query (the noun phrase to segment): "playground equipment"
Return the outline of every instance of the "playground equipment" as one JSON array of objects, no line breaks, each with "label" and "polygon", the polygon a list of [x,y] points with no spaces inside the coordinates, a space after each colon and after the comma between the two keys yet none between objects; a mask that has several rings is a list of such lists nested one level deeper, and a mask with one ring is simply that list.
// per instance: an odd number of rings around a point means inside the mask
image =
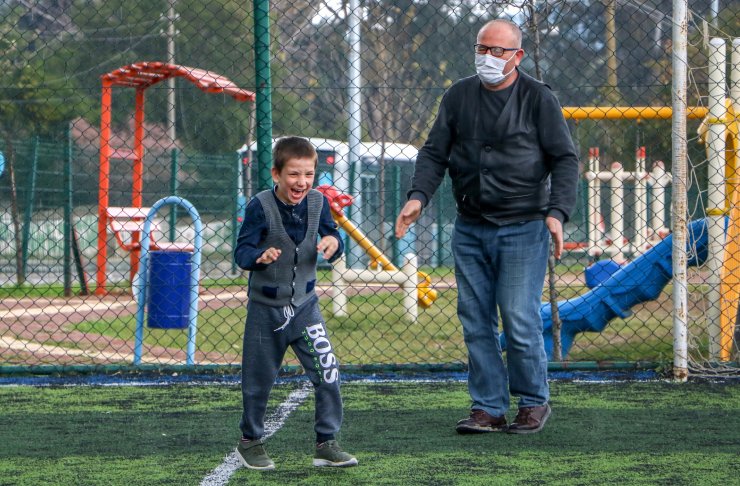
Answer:
[{"label": "playground equipment", "polygon": [[709,272],[706,282],[708,286],[707,298],[710,303],[707,312],[710,357],[729,362],[733,345],[733,335],[740,326],[738,316],[738,294],[737,283],[740,279],[740,256],[737,239],[737,226],[740,222],[740,215],[737,210],[738,192],[738,164],[737,151],[740,146],[739,130],[736,115],[740,110],[740,39],[733,39],[731,82],[730,98],[726,97],[726,48],[724,39],[714,38],[709,41],[709,114],[703,120],[698,130],[701,141],[705,143],[707,151],[707,205],[706,212],[709,223],[709,255],[707,265]]},{"label": "playground equipment", "polygon": [[[723,39],[713,39],[710,43],[710,78],[709,107],[688,107],[686,113],[687,119],[703,119],[698,131],[701,140],[706,142],[709,163],[707,167],[709,180],[707,217],[708,253],[706,265],[709,270],[707,296],[709,303],[707,314],[708,331],[711,357],[725,361],[729,360],[732,346],[731,338],[737,325],[738,298],[733,298],[732,289],[726,295],[725,290],[732,287],[732,282],[740,273],[740,257],[730,245],[725,249],[724,217],[732,197],[737,191],[737,165],[736,152],[740,144],[738,125],[734,113],[740,112],[736,104],[740,98],[740,38],[733,41],[733,51],[732,92],[729,101],[725,95],[725,64],[726,54]],[[673,112],[670,107],[563,107],[565,118],[580,119],[671,119]],[[727,228],[739,223],[731,217]],[[677,334],[687,335],[687,329],[673,331]]]},{"label": "playground equipment", "polygon": [[333,269],[333,282],[336,293],[333,299],[333,314],[339,316],[347,316],[347,297],[345,291],[348,283],[358,282],[369,283],[396,283],[405,290],[404,303],[407,318],[414,321],[418,315],[417,304],[426,308],[431,306],[438,296],[436,291],[431,288],[431,278],[426,274],[417,270],[416,256],[412,254],[405,255],[405,262],[401,271],[344,215],[343,209],[352,204],[354,198],[345,194],[341,194],[337,188],[326,185],[322,185],[316,188],[325,195],[329,200],[333,218],[342,229],[367,252],[372,259],[375,266],[380,266],[381,270],[366,270],[362,271],[347,269],[344,261],[340,261]]},{"label": "playground equipment", "polygon": [[[119,68],[102,76],[102,94],[101,117],[98,224],[97,285],[95,293],[103,296],[106,292],[106,275],[108,231],[114,234],[119,244],[130,253],[130,273],[132,283],[138,269],[142,242],[140,238],[143,223],[151,209],[142,207],[144,141],[144,95],[146,89],[169,78],[181,77],[191,82],[204,92],[227,94],[239,102],[255,101],[255,94],[240,88],[227,78],[209,71],[161,62],[141,62]],[[135,113],[134,150],[113,150],[110,144],[111,132],[112,90],[114,86],[135,88]],[[133,181],[131,207],[109,207],[109,167],[111,158],[132,160]],[[165,243],[151,240],[146,243],[163,250],[176,249],[182,251],[192,249],[176,243]]]},{"label": "playground equipment", "polygon": [[[590,148],[587,171],[584,175],[588,181],[588,215],[589,229],[587,242],[565,242],[565,250],[579,250],[585,247],[590,255],[596,256],[604,253],[618,255],[621,249],[626,250],[626,243],[618,227],[613,226],[608,235],[605,230],[600,211],[600,180],[609,181],[613,189],[620,190],[624,178],[635,178],[635,173],[640,172],[644,181],[645,154],[640,147],[637,153],[637,170],[633,173],[626,173],[619,167],[613,166],[611,171],[599,171],[599,155],[598,148]],[[578,120],[653,120],[657,119],[670,120],[673,115],[673,108],[666,106],[580,106],[578,107],[562,107],[562,113],[566,119]],[[663,220],[664,193],[661,188],[669,183],[670,174],[664,172],[664,166],[656,161],[647,181],[652,186],[650,207],[653,212],[649,228],[638,229],[638,238],[647,238],[647,244],[641,245],[644,249],[655,243],[667,234],[668,222]],[[642,182],[636,190],[636,221],[645,220],[640,214],[647,214],[644,210],[647,204]],[[687,119],[700,119],[707,116],[709,109],[701,106],[687,107],[686,114]],[[619,208],[623,200],[612,193],[610,197],[611,206]],[[624,214],[615,214],[612,208],[612,222],[619,224],[624,219]]]},{"label": "playground equipment", "polygon": [[[587,251],[589,255],[596,256],[606,253],[619,262],[625,261],[624,253],[639,254],[655,244],[670,233],[665,220],[666,196],[666,188],[671,181],[671,174],[665,171],[665,167],[662,161],[656,161],[648,174],[645,169],[646,152],[644,147],[639,147],[636,154],[636,171],[624,171],[621,163],[614,162],[609,171],[599,171],[599,147],[589,148],[588,171],[583,175],[587,180],[589,225]],[[624,238],[625,209],[624,184],[626,180],[634,183],[634,205],[635,235],[631,243]],[[603,226],[601,204],[601,182],[609,182],[610,210],[611,231],[599,230]],[[648,198],[648,188],[650,188],[650,196],[649,203],[652,214],[649,220],[647,216]]]},{"label": "playground equipment", "polygon": [[[197,328],[198,299],[202,241],[202,224],[198,212],[190,202],[180,197],[170,196],[156,201],[143,220],[141,247],[141,268],[137,275],[134,288],[137,305],[135,342],[133,365],[141,364],[143,346],[144,318],[145,307],[148,307],[149,327],[168,329],[179,329],[187,327],[189,331],[186,355],[186,364],[194,365],[195,347]],[[168,204],[181,206],[187,210],[194,224],[193,252],[154,252],[150,251],[152,229],[154,217],[159,209]],[[159,267],[153,263],[155,255],[161,257]],[[175,259],[169,258],[175,255]]]},{"label": "playground equipment", "polygon": [[[664,239],[631,262],[623,266],[610,277],[590,291],[580,296],[556,303],[561,324],[562,357],[566,357],[577,334],[583,332],[601,332],[612,319],[618,317],[624,318],[630,315],[629,309],[636,304],[656,299],[672,277],[672,234]],[[687,249],[693,256],[688,260],[688,266],[701,265],[706,261],[708,253],[708,241],[707,220],[703,219],[695,221],[689,225]],[[552,358],[553,353],[552,326],[552,309],[550,303],[543,303],[540,312],[543,322],[543,334],[548,358]],[[500,339],[503,350],[506,346],[506,339],[502,332]]]}]

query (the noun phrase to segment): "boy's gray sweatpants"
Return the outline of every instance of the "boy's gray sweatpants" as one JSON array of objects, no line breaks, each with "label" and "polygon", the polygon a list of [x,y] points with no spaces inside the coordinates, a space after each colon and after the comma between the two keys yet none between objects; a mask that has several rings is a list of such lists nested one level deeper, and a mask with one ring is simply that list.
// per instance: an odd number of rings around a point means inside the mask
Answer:
[{"label": "boy's gray sweatpants", "polygon": [[328,336],[325,323],[318,306],[318,297],[313,297],[298,308],[269,306],[252,301],[248,301],[246,323],[243,343],[242,378],[243,411],[240,427],[244,438],[257,439],[264,436],[264,420],[268,398],[281,366],[287,347],[291,346],[314,386],[315,398],[315,431],[318,435],[327,436],[336,434],[340,428],[343,416],[342,401],[340,393],[338,362]]}]

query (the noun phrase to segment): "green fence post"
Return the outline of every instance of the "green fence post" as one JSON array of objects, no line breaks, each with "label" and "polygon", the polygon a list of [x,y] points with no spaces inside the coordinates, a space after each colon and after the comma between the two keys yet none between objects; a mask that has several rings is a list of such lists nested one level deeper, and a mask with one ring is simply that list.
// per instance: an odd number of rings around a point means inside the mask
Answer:
[{"label": "green fence post", "polygon": [[[178,156],[178,150],[174,147],[171,151],[171,166],[170,189],[170,195],[177,196],[178,194],[178,181],[177,176],[179,171]],[[169,220],[169,241],[175,241],[177,235],[176,234],[177,211],[178,205],[176,204],[170,205]]]},{"label": "green fence post", "polygon": [[26,276],[28,253],[30,234],[30,228],[33,210],[33,204],[35,196],[35,190],[37,173],[39,138],[37,135],[34,139],[32,162],[29,183],[29,189],[26,200],[26,206],[24,216],[24,220],[22,232],[22,272],[23,280],[25,280]]},{"label": "green fence post", "polygon": [[254,0],[255,48],[256,80],[256,120],[257,158],[259,177],[259,190],[270,189],[272,180],[270,171],[271,165],[272,139],[271,100],[270,42],[269,11],[269,0]]},{"label": "green fence post", "polygon": [[233,253],[236,247],[239,228],[238,223],[239,223],[238,219],[242,210],[240,202],[240,199],[242,195],[241,190],[242,185],[240,180],[242,176],[241,171],[241,157],[238,153],[236,157],[236,162],[234,166],[235,170],[235,174],[233,178],[234,182],[233,191],[234,189],[232,224],[232,246],[231,269],[232,275],[237,275],[237,266],[233,257]]},{"label": "green fence post", "polygon": [[72,172],[71,168],[72,158],[72,152],[71,128],[68,124],[65,150],[63,183],[64,205],[63,245],[64,257],[63,262],[64,280],[64,295],[69,298],[72,294],[72,257],[71,253],[72,249],[72,207],[73,203],[72,198]]}]

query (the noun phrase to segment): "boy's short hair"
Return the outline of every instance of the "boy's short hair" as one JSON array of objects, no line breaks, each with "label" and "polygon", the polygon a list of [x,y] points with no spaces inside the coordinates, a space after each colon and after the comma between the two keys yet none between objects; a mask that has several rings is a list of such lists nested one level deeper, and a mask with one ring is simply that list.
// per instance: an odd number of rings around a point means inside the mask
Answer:
[{"label": "boy's short hair", "polygon": [[282,137],[277,140],[273,148],[273,167],[279,172],[281,172],[288,160],[300,158],[312,158],[314,161],[314,167],[317,167],[318,159],[317,153],[313,145],[305,138],[294,136],[287,137]]}]

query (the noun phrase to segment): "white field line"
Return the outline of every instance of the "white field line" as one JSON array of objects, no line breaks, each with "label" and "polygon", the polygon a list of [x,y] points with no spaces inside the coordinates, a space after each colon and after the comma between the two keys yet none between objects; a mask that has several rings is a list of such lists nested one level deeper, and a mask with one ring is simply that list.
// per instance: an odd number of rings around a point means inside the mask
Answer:
[{"label": "white field line", "polygon": [[[301,405],[308,395],[311,388],[311,382],[304,382],[298,389],[293,391],[279,407],[269,416],[265,419],[265,439],[271,436],[281,428],[290,414]],[[203,479],[199,486],[223,486],[227,484],[231,476],[242,466],[234,450],[226,456],[222,464],[217,467]]]},{"label": "white field line", "polygon": [[[113,310],[130,306],[136,306],[135,300],[128,300],[123,302],[110,302],[102,301],[94,303],[87,301],[70,301],[61,305],[55,305],[51,303],[42,307],[35,307],[19,308],[0,311],[0,319],[24,317],[24,316],[33,317],[41,315],[48,316],[52,316],[60,314],[72,314],[80,312],[102,311]],[[204,295],[199,297],[199,302],[205,302],[226,297],[233,298],[246,299],[247,295],[246,290],[234,293],[226,293],[215,295]]]}]

